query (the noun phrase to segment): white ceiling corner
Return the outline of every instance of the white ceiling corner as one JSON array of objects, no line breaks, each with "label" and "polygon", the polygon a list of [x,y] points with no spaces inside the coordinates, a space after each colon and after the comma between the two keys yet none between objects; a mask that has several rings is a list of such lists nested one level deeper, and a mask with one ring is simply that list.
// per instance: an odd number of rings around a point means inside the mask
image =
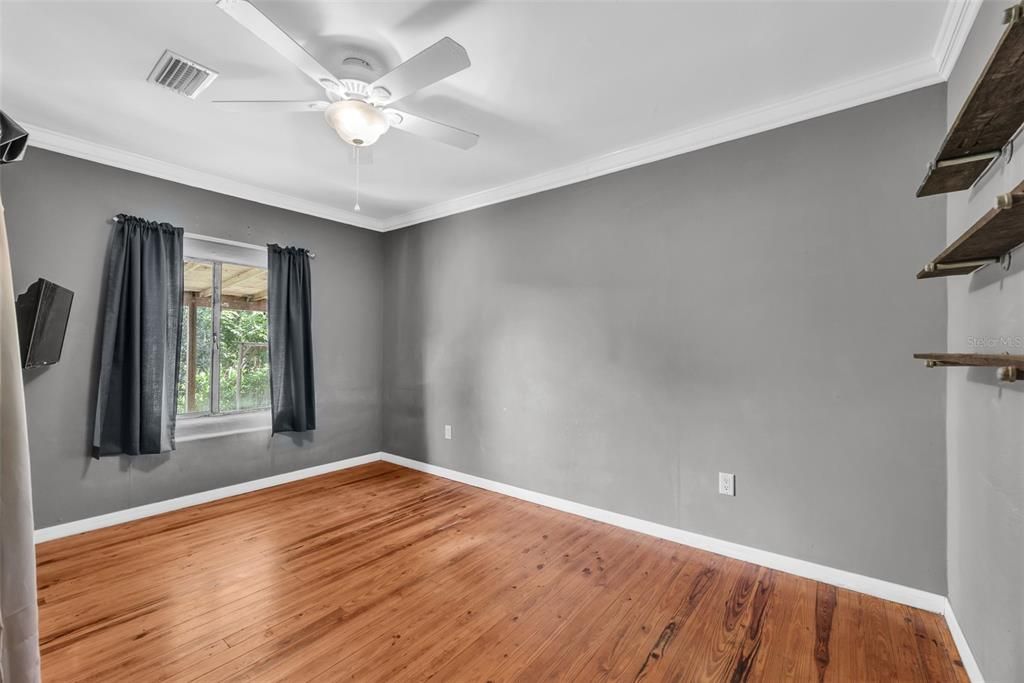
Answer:
[{"label": "white ceiling corner", "polygon": [[[446,5],[417,1],[366,4],[318,2],[302,4],[254,0],[318,57],[327,60],[342,28],[393,49],[392,61],[404,59],[443,35],[450,35],[468,48],[474,67],[409,99],[409,110],[479,130],[482,144],[469,153],[444,149],[397,132],[381,139],[360,214],[351,210],[353,166],[337,162],[346,150],[318,118],[226,119],[207,102],[183,100],[144,83],[150,65],[166,47],[223,72],[204,99],[305,98],[309,87],[296,71],[222,19],[209,1],[131,3],[147,7],[137,11],[119,3],[23,3],[0,0],[5,5],[2,61],[5,106],[29,128],[31,145],[172,181],[373,230],[391,230],[591,178],[848,108],[947,80],[976,16],[981,0],[896,3],[671,3],[481,2]],[[78,35],[102,29],[140,37],[135,53],[130,40],[111,50],[99,34],[86,42],[95,58],[88,73],[114,73],[110,80],[77,90],[72,82],[66,98],[53,99],[51,90],[35,87],[55,56],[35,51],[34,41],[79,54]],[[736,75],[727,53],[716,54],[715,30],[735,32],[743,24],[753,24],[750,35],[732,38],[731,45],[751,43],[743,68],[754,54],[770,63],[751,65],[750,85],[738,97],[727,86]],[[638,142],[620,124],[630,109],[602,108],[603,86],[611,98],[630,81],[642,89],[644,131]],[[586,65],[604,54],[600,37],[611,37],[636,63],[602,65],[609,73],[592,74]],[[818,60],[806,60],[798,40],[841,22],[853,34],[844,45],[834,35],[815,38]],[[518,26],[548,25],[526,54],[513,48]],[[263,166],[250,149],[265,128],[276,134],[266,145],[277,158]],[[175,147],[158,144],[162,135],[197,150],[184,158]],[[681,44],[711,55],[703,65]],[[758,14],[748,22],[735,22],[736,12]],[[110,119],[115,125],[100,129],[91,122]],[[798,76],[776,79],[789,66]],[[667,77],[675,89],[657,91]],[[130,107],[109,96],[120,91]],[[679,64],[700,64],[680,73]],[[517,90],[505,93],[495,82]]]},{"label": "white ceiling corner", "polygon": [[931,56],[909,64],[879,73],[867,78],[820,90],[803,97],[758,109],[698,127],[664,136],[635,146],[587,159],[515,182],[412,211],[389,219],[387,229],[397,229],[453,214],[571,184],[726,142],[941,82]]},{"label": "white ceiling corner", "polygon": [[30,146],[60,153],[185,185],[317,217],[377,231],[384,231],[387,227],[382,221],[349,210],[311,201],[167,162],[85,140],[37,126],[29,122],[19,121],[29,134]]},{"label": "white ceiling corner", "polygon": [[975,20],[982,4],[982,0],[948,0],[944,17],[933,50],[933,56],[938,73],[943,81],[948,80]]}]

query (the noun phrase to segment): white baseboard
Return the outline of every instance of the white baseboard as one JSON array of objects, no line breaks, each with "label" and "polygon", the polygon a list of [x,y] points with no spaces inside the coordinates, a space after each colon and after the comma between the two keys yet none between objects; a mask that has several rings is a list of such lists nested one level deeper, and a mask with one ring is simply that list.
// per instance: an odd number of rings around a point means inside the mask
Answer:
[{"label": "white baseboard", "polygon": [[945,596],[723,540],[602,509],[388,453],[378,452],[167,500],[36,530],[34,542],[39,543],[139,519],[216,500],[381,460],[623,528],[752,563],[929,611],[945,615],[963,659],[974,681],[981,679]]},{"label": "white baseboard", "polygon": [[621,514],[471,475],[447,468],[383,452],[382,459],[389,462],[587,518],[788,573],[940,614],[944,613],[947,601],[945,596],[862,575],[695,533]]},{"label": "white baseboard", "polygon": [[951,604],[947,598],[945,602],[944,617],[958,651],[961,660],[972,683],[985,683],[979,666],[957,621]]},{"label": "white baseboard", "polygon": [[34,543],[39,543],[119,524],[257,490],[345,469],[381,460],[383,454],[378,452],[288,472],[268,477],[161,501],[67,523],[35,530],[34,535]]}]

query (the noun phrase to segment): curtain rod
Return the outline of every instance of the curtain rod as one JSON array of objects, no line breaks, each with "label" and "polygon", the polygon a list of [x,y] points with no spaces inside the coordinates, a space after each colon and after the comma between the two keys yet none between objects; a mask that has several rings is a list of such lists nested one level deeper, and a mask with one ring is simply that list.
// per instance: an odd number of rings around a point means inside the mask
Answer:
[{"label": "curtain rod", "polygon": [[[184,233],[187,238],[216,243],[262,251],[266,251],[266,246],[262,246],[249,243],[197,234],[195,233]],[[315,259],[316,255],[312,250],[304,249],[311,259]],[[113,216],[111,220],[116,224],[119,222],[119,216]]]}]

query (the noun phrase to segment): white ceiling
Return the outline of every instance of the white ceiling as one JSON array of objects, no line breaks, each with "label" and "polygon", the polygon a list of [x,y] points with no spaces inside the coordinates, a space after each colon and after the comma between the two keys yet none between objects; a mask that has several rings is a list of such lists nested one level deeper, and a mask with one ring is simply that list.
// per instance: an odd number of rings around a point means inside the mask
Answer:
[{"label": "white ceiling", "polygon": [[[245,115],[223,111],[210,104],[212,99],[322,99],[322,89],[214,6],[214,1],[6,1],[0,2],[2,107],[31,130],[34,144],[175,180],[376,229],[387,229],[560,185],[938,82],[947,75],[976,12],[976,3],[940,0],[730,1],[688,2],[652,1],[276,2],[253,0],[256,5],[331,70],[350,54],[375,55],[383,72],[446,35],[465,45],[473,66],[402,101],[403,109],[480,133],[480,144],[468,152],[392,130],[374,148],[374,165],[362,167],[362,214],[352,214],[355,174],[348,150],[317,114]],[[219,78],[194,102],[145,82],[153,64],[167,47],[221,73]]]}]

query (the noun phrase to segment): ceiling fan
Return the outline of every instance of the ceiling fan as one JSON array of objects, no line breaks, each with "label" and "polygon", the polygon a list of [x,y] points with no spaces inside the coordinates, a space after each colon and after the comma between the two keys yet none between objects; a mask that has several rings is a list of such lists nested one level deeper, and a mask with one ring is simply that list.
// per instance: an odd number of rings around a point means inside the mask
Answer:
[{"label": "ceiling fan", "polygon": [[214,103],[232,110],[246,112],[322,112],[328,123],[344,141],[358,148],[373,145],[390,127],[465,149],[473,147],[479,139],[477,134],[421,117],[393,107],[394,103],[421,89],[469,67],[470,63],[466,50],[451,38],[445,37],[372,82],[351,78],[338,78],[319,63],[301,46],[247,0],[217,0],[218,7],[288,60],[325,90],[326,101],[218,101]]}]

